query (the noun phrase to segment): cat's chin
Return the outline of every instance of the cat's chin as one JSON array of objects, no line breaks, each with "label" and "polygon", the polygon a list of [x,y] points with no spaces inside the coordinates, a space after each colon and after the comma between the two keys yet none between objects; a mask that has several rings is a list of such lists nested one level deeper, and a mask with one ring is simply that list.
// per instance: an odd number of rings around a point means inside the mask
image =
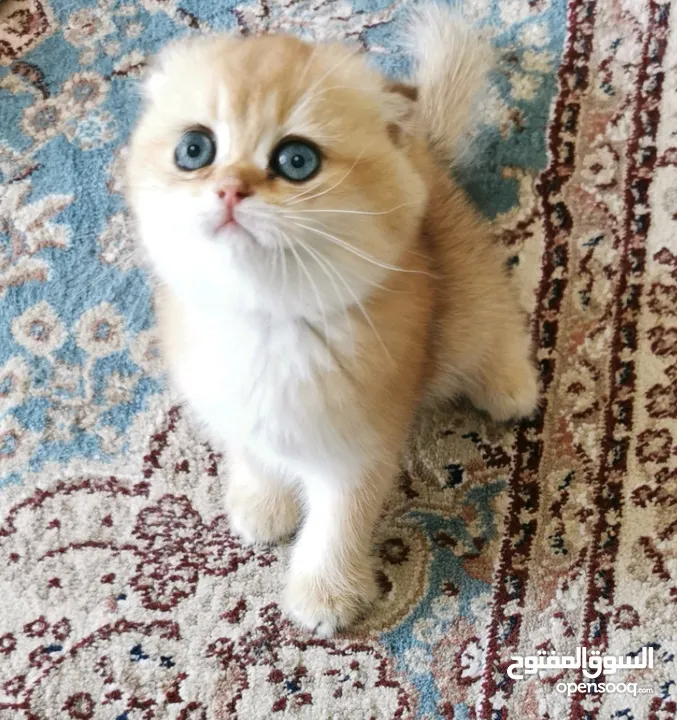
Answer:
[{"label": "cat's chin", "polygon": [[259,242],[253,234],[237,221],[231,221],[219,224],[213,231],[213,235],[216,240],[223,241],[232,241]]},{"label": "cat's chin", "polygon": [[237,220],[226,223],[222,223],[212,233],[214,240],[225,243],[236,243],[245,248],[268,250],[275,250],[279,243],[271,236],[264,232],[254,232]]}]

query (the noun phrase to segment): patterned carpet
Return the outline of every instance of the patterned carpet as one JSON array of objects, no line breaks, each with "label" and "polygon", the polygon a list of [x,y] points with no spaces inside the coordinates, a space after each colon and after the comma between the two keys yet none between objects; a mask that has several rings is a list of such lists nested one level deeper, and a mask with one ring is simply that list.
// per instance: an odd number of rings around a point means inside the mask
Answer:
[{"label": "patterned carpet", "polygon": [[[243,547],[231,536],[223,511],[223,462],[197,436],[164,388],[155,348],[150,287],[136,259],[121,187],[124,146],[139,104],[136,82],[147,55],[178,34],[228,27],[246,33],[283,29],[319,37],[337,35],[359,41],[393,75],[407,70],[396,40],[395,22],[407,2],[385,0],[0,0],[0,718],[212,719],[327,718],[584,719],[662,720],[677,717],[677,166],[677,30],[669,3],[640,0],[467,0],[467,10],[501,49],[476,160],[460,177],[483,211],[492,218],[532,319],[545,396],[541,418],[515,428],[495,426],[467,407],[448,407],[425,419],[414,435],[401,478],[376,538],[382,598],[362,625],[332,640],[315,639],[289,625],[277,606],[288,549],[264,551]],[[636,683],[652,693],[562,692],[560,682],[581,682],[580,670],[558,670],[516,681],[506,675],[511,655],[551,651],[573,655],[577,646],[619,656],[654,649],[654,669],[619,671],[616,681]]]}]

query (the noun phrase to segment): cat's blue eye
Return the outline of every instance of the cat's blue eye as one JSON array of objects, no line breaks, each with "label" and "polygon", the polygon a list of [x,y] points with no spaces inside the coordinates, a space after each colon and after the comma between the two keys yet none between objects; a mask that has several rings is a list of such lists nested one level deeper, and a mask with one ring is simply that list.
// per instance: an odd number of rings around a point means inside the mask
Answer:
[{"label": "cat's blue eye", "polygon": [[300,182],[307,181],[319,171],[321,164],[321,154],[315,146],[307,141],[293,139],[284,141],[276,147],[270,159],[270,168],[275,174],[293,182]]},{"label": "cat's blue eye", "polygon": [[182,170],[189,171],[197,170],[213,163],[216,153],[216,145],[214,140],[209,132],[201,130],[191,130],[184,134],[176,147],[174,157],[176,166]]}]

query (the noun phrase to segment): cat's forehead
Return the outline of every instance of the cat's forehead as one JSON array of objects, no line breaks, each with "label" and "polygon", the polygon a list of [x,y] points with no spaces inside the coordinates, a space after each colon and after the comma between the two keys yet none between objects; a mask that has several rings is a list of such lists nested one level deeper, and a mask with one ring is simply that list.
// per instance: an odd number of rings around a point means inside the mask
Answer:
[{"label": "cat's forehead", "polygon": [[345,114],[360,115],[360,103],[345,102],[345,92],[369,90],[370,82],[375,91],[379,84],[378,75],[363,72],[364,64],[351,50],[339,45],[312,45],[288,36],[269,36],[246,40],[224,37],[218,37],[183,43],[169,50],[163,58],[150,94],[152,102],[158,112],[167,114],[168,121],[176,126],[196,124],[225,129],[239,145],[251,149],[267,136],[295,133],[321,140],[318,135],[334,136]]}]

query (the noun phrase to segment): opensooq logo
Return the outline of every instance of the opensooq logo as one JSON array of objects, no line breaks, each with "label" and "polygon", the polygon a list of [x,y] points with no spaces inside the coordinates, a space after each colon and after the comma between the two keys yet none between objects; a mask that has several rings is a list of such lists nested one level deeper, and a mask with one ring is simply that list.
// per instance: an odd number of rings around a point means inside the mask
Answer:
[{"label": "opensooq logo", "polygon": [[618,670],[636,670],[648,668],[653,668],[653,647],[644,647],[641,653],[636,656],[625,656],[601,655],[599,651],[593,650],[589,652],[585,647],[577,647],[575,655],[567,656],[561,656],[543,651],[531,656],[511,656],[512,663],[508,668],[507,675],[514,680],[523,680],[525,675],[534,675],[541,671],[581,669],[585,677],[593,679],[598,677],[602,674],[607,675],[615,674]]}]

